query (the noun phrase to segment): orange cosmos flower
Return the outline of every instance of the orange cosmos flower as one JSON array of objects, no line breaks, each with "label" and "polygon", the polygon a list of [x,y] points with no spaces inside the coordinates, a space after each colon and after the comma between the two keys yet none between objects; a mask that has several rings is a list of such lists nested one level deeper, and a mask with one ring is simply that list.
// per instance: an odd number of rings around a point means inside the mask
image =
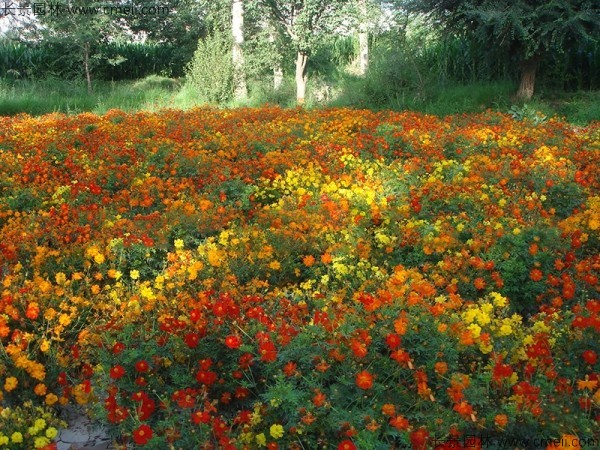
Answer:
[{"label": "orange cosmos flower", "polygon": [[368,390],[372,388],[374,378],[372,374],[365,370],[357,374],[355,380],[356,385],[361,389],[366,390]]},{"label": "orange cosmos flower", "polygon": [[303,258],[303,263],[306,267],[310,267],[314,264],[316,260],[315,260],[314,256],[310,255],[308,255]]},{"label": "orange cosmos flower", "polygon": [[485,289],[486,285],[486,283],[484,279],[480,277],[479,277],[474,280],[474,283],[473,283],[476,289],[481,290]]},{"label": "orange cosmos flower", "polygon": [[391,416],[390,417],[395,415],[396,411],[395,405],[391,404],[384,404],[382,407],[382,413],[387,416]]},{"label": "orange cosmos flower", "polygon": [[390,426],[402,431],[407,430],[410,426],[409,421],[403,416],[402,415],[398,415],[398,416],[391,418],[389,422]]},{"label": "orange cosmos flower", "polygon": [[536,268],[535,268],[530,271],[530,278],[531,280],[536,282],[541,280],[543,278],[543,274],[542,271]]},{"label": "orange cosmos flower", "polygon": [[29,303],[27,308],[25,314],[26,317],[31,320],[35,320],[39,316],[40,310],[38,303],[34,302],[30,302],[32,303]]}]

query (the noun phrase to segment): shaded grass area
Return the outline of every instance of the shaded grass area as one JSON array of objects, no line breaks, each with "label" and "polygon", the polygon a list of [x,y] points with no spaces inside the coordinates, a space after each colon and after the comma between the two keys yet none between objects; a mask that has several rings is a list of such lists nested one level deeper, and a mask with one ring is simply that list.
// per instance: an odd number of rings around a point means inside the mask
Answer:
[{"label": "shaded grass area", "polygon": [[176,106],[172,101],[182,84],[177,80],[156,76],[152,76],[136,81],[109,82],[95,81],[92,93],[88,93],[85,83],[76,81],[66,81],[58,79],[53,79],[30,81],[0,81],[0,115],[15,115],[21,113],[26,113],[32,115],[39,115],[54,112],[60,112],[71,114],[87,111],[101,114],[111,109],[120,109],[125,111],[146,110],[152,110]]},{"label": "shaded grass area", "polygon": [[[332,85],[315,78],[309,86],[310,91],[306,106],[310,108],[327,107],[352,107],[376,110],[411,110],[441,116],[454,114],[483,112],[488,109],[505,112],[515,107],[538,111],[548,117],[561,117],[574,124],[583,125],[600,120],[600,91],[558,92],[542,92],[526,104],[515,99],[513,95],[516,89],[513,83],[506,81],[480,82],[463,85],[451,84],[422,86],[421,88],[391,89],[376,83],[369,79],[345,77]],[[22,113],[38,115],[54,112],[74,114],[86,111],[102,114],[111,109],[120,109],[128,112],[140,110],[153,111],[166,108],[188,109],[202,104],[196,95],[183,81],[157,76],[151,76],[137,81],[105,82],[97,81],[91,94],[87,92],[86,83],[56,79],[32,81],[18,81],[0,80],[0,115],[14,115]],[[268,80],[251,83],[248,101],[240,102],[229,102],[228,107],[276,104],[285,107],[295,106],[295,92],[292,80],[287,80],[278,91],[273,91]]]}]

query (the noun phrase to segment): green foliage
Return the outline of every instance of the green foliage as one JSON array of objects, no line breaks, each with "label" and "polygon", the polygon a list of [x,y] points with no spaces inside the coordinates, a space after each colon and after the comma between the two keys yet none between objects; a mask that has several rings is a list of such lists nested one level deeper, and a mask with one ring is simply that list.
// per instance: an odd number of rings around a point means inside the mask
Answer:
[{"label": "green foliage", "polygon": [[475,2],[450,0],[437,1],[433,0],[423,1],[411,0],[407,2],[409,10],[430,14],[447,27],[455,31],[470,33],[483,43],[491,47],[503,46],[518,52],[521,58],[525,60],[552,51],[563,51],[571,41],[584,40],[595,40],[600,26],[600,8],[591,2],[579,0],[528,1],[524,0],[518,1],[507,0],[499,1],[480,0]]},{"label": "green foliage", "polygon": [[512,105],[509,112],[514,119],[519,120],[530,120],[533,124],[538,125],[545,122],[547,120],[547,116],[526,104],[522,104],[524,106]]},{"label": "green foliage", "polygon": [[219,104],[227,101],[232,97],[233,91],[233,68],[231,56],[231,39],[226,33],[216,30],[212,34],[203,39],[198,42],[198,47],[191,62],[189,64],[186,71],[186,80],[189,86],[195,90],[200,100],[209,103],[215,103]]}]

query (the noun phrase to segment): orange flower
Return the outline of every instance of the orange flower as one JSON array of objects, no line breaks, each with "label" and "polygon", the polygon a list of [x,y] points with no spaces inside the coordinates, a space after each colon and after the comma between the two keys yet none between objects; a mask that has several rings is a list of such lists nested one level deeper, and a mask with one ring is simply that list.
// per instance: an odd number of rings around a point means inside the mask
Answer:
[{"label": "orange flower", "polygon": [[391,418],[389,422],[390,426],[391,426],[399,430],[403,431],[408,429],[410,425],[408,420],[403,416],[402,415],[398,415],[398,416]]},{"label": "orange flower", "polygon": [[365,370],[357,374],[356,377],[355,382],[356,384],[360,389],[367,390],[371,389],[373,385],[373,380],[374,378],[372,374]]},{"label": "orange flower", "polygon": [[332,262],[332,258],[330,253],[327,252],[322,255],[321,256],[321,262],[324,264],[328,264]]},{"label": "orange flower", "polygon": [[26,317],[31,320],[35,320],[39,316],[40,310],[38,303],[34,302],[32,302],[28,304],[25,314]]},{"label": "orange flower", "polygon": [[480,277],[479,277],[474,280],[474,283],[473,283],[476,289],[481,290],[485,289],[486,285],[486,283],[484,279]]},{"label": "orange flower", "polygon": [[310,267],[315,264],[315,260],[314,256],[310,255],[308,255],[303,258],[303,263],[306,267]]},{"label": "orange flower", "polygon": [[315,389],[315,394],[313,397],[312,402],[316,407],[320,407],[324,405],[327,397],[321,391],[317,389],[316,391]]},{"label": "orange flower", "polygon": [[448,370],[448,366],[446,362],[436,362],[434,368],[435,372],[440,375],[443,376]]},{"label": "orange flower", "polygon": [[384,404],[382,407],[382,413],[387,416],[391,416],[395,415],[396,412],[395,405],[391,404],[387,403],[389,404]]},{"label": "orange flower", "polygon": [[508,423],[508,416],[505,414],[499,414],[495,416],[494,423],[500,428],[504,428]]},{"label": "orange flower", "polygon": [[543,278],[543,274],[542,271],[536,268],[535,268],[530,271],[530,278],[531,280],[536,282],[541,280]]}]

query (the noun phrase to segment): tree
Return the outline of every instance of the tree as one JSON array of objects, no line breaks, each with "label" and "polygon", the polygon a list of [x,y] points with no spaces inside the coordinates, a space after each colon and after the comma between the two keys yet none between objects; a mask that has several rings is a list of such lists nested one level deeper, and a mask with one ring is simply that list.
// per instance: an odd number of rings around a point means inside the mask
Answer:
[{"label": "tree", "polygon": [[530,100],[534,92],[536,75],[542,57],[548,52],[556,51],[561,52],[568,48],[570,44],[579,40],[596,40],[600,32],[600,8],[597,1],[587,0],[407,0],[407,7],[413,11],[427,14],[451,31],[469,33],[490,46],[500,45],[508,47],[519,60],[521,72],[517,97]]},{"label": "tree", "polygon": [[232,0],[232,15],[231,24],[233,41],[232,46],[233,81],[234,89],[234,97],[238,100],[243,99],[247,97],[247,89],[244,65],[244,56],[242,48],[244,41],[244,5],[243,0]]},{"label": "tree", "polygon": [[101,56],[97,50],[99,44],[106,41],[111,37],[119,36],[122,31],[112,15],[106,13],[104,4],[87,2],[84,0],[72,0],[45,4],[33,3],[34,12],[42,26],[30,22],[20,37],[24,40],[40,40],[50,43],[62,44],[68,42],[68,49],[74,53],[64,57],[77,59],[86,80],[88,92],[92,92],[92,74],[93,66]]},{"label": "tree", "polygon": [[298,104],[303,104],[306,95],[307,73],[307,64],[309,56],[315,49],[324,33],[334,33],[336,29],[341,23],[341,17],[339,13],[339,8],[346,0],[262,0],[263,4],[268,8],[274,21],[279,25],[283,33],[291,40],[296,52],[295,72],[296,90],[296,96]]},{"label": "tree", "polygon": [[365,75],[368,69],[369,57],[369,35],[368,30],[369,26],[368,19],[367,0],[358,0],[359,19],[358,30],[359,52],[359,75]]}]

